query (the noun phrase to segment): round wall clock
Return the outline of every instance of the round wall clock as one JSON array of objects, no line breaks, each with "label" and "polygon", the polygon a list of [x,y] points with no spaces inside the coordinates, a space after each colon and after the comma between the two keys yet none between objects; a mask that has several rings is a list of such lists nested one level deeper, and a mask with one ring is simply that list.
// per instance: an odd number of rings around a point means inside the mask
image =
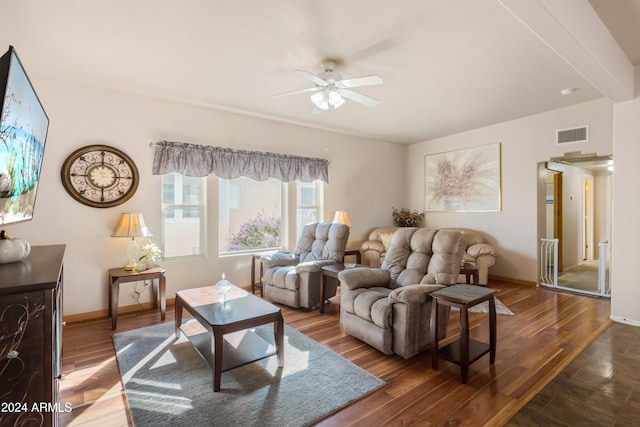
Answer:
[{"label": "round wall clock", "polygon": [[61,171],[61,177],[64,188],[74,199],[86,205],[99,208],[113,207],[123,203],[132,197],[138,187],[138,170],[132,159],[119,149],[105,145],[91,145],[80,148],[67,157],[63,164]]}]

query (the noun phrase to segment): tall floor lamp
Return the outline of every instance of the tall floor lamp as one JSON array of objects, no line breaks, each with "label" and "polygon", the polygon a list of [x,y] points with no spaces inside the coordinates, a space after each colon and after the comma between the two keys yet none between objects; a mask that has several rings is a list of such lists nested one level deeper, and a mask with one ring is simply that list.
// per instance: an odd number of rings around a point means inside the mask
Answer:
[{"label": "tall floor lamp", "polygon": [[146,226],[142,213],[122,213],[120,219],[113,232],[111,237],[130,237],[131,241],[127,247],[127,256],[129,260],[128,264],[124,268],[126,271],[137,271],[137,264],[140,252],[140,248],[135,240],[136,237],[148,237],[153,235]]}]

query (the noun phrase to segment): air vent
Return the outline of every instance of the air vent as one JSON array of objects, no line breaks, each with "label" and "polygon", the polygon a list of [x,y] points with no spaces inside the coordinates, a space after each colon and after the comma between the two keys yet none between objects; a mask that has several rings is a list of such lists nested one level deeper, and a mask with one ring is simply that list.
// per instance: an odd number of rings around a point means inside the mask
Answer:
[{"label": "air vent", "polygon": [[589,126],[576,127],[578,128],[566,129],[558,130],[557,135],[556,144],[563,144],[584,142],[588,141],[589,133]]}]

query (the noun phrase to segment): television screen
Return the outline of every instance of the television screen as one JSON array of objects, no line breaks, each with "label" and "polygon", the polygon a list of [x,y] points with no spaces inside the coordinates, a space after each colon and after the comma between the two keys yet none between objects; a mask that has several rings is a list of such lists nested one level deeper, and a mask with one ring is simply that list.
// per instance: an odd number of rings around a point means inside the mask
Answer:
[{"label": "television screen", "polygon": [[48,128],[49,120],[19,60],[14,48],[10,46],[8,51],[0,58],[0,91],[3,95],[1,100],[0,135],[0,224],[8,224],[32,219]]}]

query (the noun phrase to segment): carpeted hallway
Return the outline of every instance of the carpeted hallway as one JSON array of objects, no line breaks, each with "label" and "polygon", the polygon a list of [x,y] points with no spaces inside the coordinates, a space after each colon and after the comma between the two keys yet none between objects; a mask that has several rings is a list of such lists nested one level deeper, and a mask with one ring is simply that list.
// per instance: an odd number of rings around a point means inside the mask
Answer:
[{"label": "carpeted hallway", "polygon": [[[598,288],[598,260],[593,261],[585,261],[581,264],[573,267],[568,268],[563,271],[558,273],[558,285],[562,287],[593,292],[597,292]],[[606,288],[608,288],[608,281],[609,275],[607,270],[606,279]]]}]

